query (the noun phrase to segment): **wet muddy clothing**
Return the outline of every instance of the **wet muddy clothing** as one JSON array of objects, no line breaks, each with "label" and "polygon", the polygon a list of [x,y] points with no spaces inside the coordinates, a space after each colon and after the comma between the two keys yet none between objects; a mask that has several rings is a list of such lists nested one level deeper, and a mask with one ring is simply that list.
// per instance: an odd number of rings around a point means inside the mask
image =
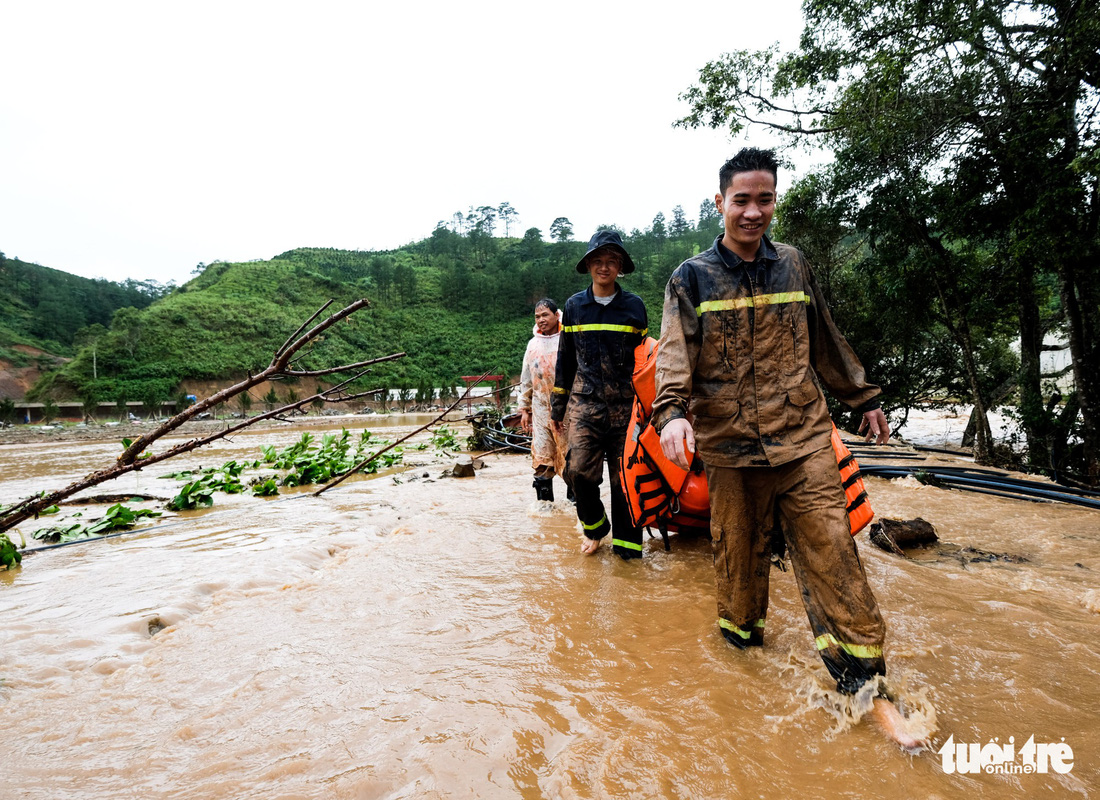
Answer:
[{"label": "wet muddy clothing", "polygon": [[533,336],[527,346],[522,365],[519,410],[528,410],[531,418],[531,446],[532,464],[539,477],[550,477],[563,474],[565,454],[565,442],[560,440],[552,424],[551,415],[551,401],[560,335],[560,331],[550,335],[542,335],[535,326]]},{"label": "wet muddy clothing", "polygon": [[727,468],[707,466],[706,471],[710,491],[719,623],[727,639],[737,646],[762,645],[767,613],[771,565],[769,534],[775,524],[776,511],[782,519],[787,548],[818,651],[841,692],[853,693],[872,675],[886,673],[882,650],[886,630],[848,528],[848,519],[843,502],[835,502],[843,492],[833,451],[830,447],[776,467]]},{"label": "wet muddy clothing", "polygon": [[[632,375],[634,364],[634,349],[646,338],[648,326],[645,306],[638,296],[624,291],[616,285],[617,291],[610,303],[602,304],[596,301],[591,287],[572,296],[564,305],[551,417],[559,422],[569,417],[568,444],[564,477],[575,493],[578,517],[588,538],[599,540],[614,528],[613,550],[623,558],[640,557],[642,532],[631,524],[625,498],[618,480],[618,461],[621,457],[633,399]],[[609,468],[613,518],[609,523],[599,493],[605,460]]]},{"label": "wet muddy clothing", "polygon": [[807,263],[798,249],[763,238],[755,260],[745,261],[716,241],[711,249],[679,265],[666,287],[661,339],[657,355],[654,423],[659,428],[690,410],[697,449],[707,468],[720,628],[728,640],[740,646],[762,644],[766,613],[770,564],[768,540],[777,513],[820,655],[842,691],[852,693],[872,675],[884,672],[882,651],[885,629],[851,537],[839,472],[830,444],[831,424],[820,383],[846,404],[863,411],[878,407],[879,388],[867,382],[862,365],[834,324]]},{"label": "wet muddy clothing", "polygon": [[830,445],[831,422],[819,382],[843,403],[863,411],[878,407],[879,387],[868,383],[861,363],[834,324],[806,261],[798,249],[763,238],[757,259],[746,263],[716,240],[714,247],[678,266],[667,283],[656,374],[657,393],[652,415],[659,431],[668,420],[692,411],[699,455],[707,465],[733,467],[777,465]]},{"label": "wet muddy clothing", "polygon": [[[634,526],[630,517],[627,501],[621,485],[619,464],[625,445],[626,427],[611,426],[606,407],[602,409],[579,406],[580,412],[571,415],[568,430],[568,444],[564,477],[573,488],[578,516],[587,537],[597,541],[613,530],[612,543],[614,553],[625,559],[641,557],[643,532],[642,528]],[[599,493],[606,461],[610,483],[611,516],[609,521]]]},{"label": "wet muddy clothing", "polygon": [[563,421],[568,403],[608,408],[612,425],[625,427],[629,421],[633,396],[632,378],[635,347],[643,341],[648,332],[647,313],[641,298],[620,288],[616,285],[617,291],[610,303],[602,304],[596,300],[591,286],[569,298],[564,307],[553,400],[552,419]]}]

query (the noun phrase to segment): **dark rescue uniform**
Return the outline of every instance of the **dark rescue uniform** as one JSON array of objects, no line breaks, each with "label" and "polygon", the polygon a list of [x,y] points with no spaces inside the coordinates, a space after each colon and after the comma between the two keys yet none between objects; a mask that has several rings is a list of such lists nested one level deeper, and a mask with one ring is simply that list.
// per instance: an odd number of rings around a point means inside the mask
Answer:
[{"label": "dark rescue uniform", "polygon": [[850,533],[839,472],[830,444],[831,423],[820,383],[846,404],[861,411],[878,407],[879,388],[867,382],[862,365],[833,322],[809,267],[798,249],[763,238],[755,260],[746,262],[723,246],[719,237],[712,248],[678,266],[667,285],[656,371],[657,394],[652,418],[658,429],[690,409],[698,452],[706,467],[710,494],[720,629],[737,646],[762,645],[768,601],[769,537],[778,510],[788,549],[818,650],[842,692],[853,693],[871,676],[886,671],[881,650],[886,630]]},{"label": "dark rescue uniform", "polygon": [[[633,396],[632,376],[634,365],[634,349],[646,338],[648,326],[646,310],[641,298],[616,285],[617,292],[608,305],[597,303],[591,286],[572,296],[564,305],[551,416],[556,421],[569,420],[568,440],[564,479],[574,490],[578,515],[587,538],[599,540],[614,528],[613,547],[615,553],[626,559],[641,557],[642,530],[633,526],[619,479],[618,463],[623,451]],[[600,494],[605,459],[609,468],[612,518],[609,524]]]}]

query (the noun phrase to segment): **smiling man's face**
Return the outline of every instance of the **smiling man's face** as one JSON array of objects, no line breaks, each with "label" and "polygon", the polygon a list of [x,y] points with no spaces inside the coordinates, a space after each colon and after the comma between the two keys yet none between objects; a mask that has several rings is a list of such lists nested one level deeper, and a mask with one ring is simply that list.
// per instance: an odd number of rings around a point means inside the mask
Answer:
[{"label": "smiling man's face", "polygon": [[731,182],[724,195],[718,194],[715,198],[716,205],[724,220],[725,232],[722,242],[727,248],[745,260],[751,260],[755,257],[760,241],[767,229],[774,213],[776,198],[775,178],[770,172],[763,170],[736,173],[732,177]]},{"label": "smiling man's face", "polygon": [[622,256],[609,248],[602,248],[592,253],[587,260],[588,270],[593,282],[594,293],[599,296],[609,296],[615,292],[615,282],[621,273],[623,261]]}]

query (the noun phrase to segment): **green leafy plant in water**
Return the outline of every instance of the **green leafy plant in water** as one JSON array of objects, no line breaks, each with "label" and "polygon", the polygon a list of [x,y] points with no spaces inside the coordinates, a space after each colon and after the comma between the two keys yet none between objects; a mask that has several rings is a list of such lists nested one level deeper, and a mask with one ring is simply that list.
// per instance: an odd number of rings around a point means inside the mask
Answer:
[{"label": "green leafy plant in water", "polygon": [[273,477],[264,479],[260,479],[253,484],[252,491],[253,496],[265,497],[278,495],[278,481]]},{"label": "green leafy plant in water", "polygon": [[388,468],[399,465],[403,462],[403,453],[401,448],[396,448],[383,454],[364,469],[364,472],[371,473],[377,472],[380,468]]},{"label": "green leafy plant in water", "polygon": [[[186,483],[180,490],[179,494],[170,501],[167,507],[171,511],[191,510],[202,507],[210,507],[213,503],[213,492],[220,491],[230,494],[243,493],[246,488],[238,477],[249,464],[231,460],[220,467],[202,470],[202,476],[193,481]],[[193,473],[176,473],[177,478]]]},{"label": "green leafy plant in water", "polygon": [[442,426],[431,434],[431,444],[437,451],[448,452],[453,452],[459,449],[460,445],[456,435],[456,431],[446,426]]},{"label": "green leafy plant in water", "polygon": [[[345,473],[365,458],[372,446],[387,444],[383,441],[373,438],[369,430],[362,431],[353,451],[351,434],[343,428],[339,435],[332,433],[323,435],[318,445],[314,447],[312,434],[304,433],[298,441],[278,453],[273,446],[262,447],[265,463],[288,472],[279,483],[284,486],[301,486],[328,481]],[[388,466],[401,461],[400,449],[396,449],[382,456],[382,463]],[[373,462],[364,469],[367,473],[377,471],[379,465]]]},{"label": "green leafy plant in water", "polygon": [[103,518],[87,526],[76,523],[65,525],[58,525],[36,530],[31,534],[34,539],[54,543],[63,543],[80,539],[96,537],[115,531],[132,529],[139,519],[146,517],[159,517],[162,513],[146,509],[132,509],[121,504],[115,504],[109,507]]},{"label": "green leafy plant in water", "polygon": [[162,513],[146,509],[139,509],[135,510],[121,504],[116,504],[109,507],[104,517],[88,527],[88,532],[94,535],[101,534],[117,530],[127,530],[133,527],[139,518],[148,517],[159,517]]},{"label": "green leafy plant in water", "polygon": [[[279,486],[302,486],[329,481],[345,473],[368,456],[372,448],[385,446],[388,442],[373,437],[369,430],[363,430],[354,446],[351,433],[343,428],[339,434],[325,433],[318,442],[312,433],[304,432],[298,440],[280,451],[273,445],[261,445],[262,459],[244,462],[230,461],[220,467],[196,471],[185,470],[160,477],[171,479],[182,479],[200,476],[184,485],[168,505],[169,510],[178,511],[212,506],[214,492],[240,493],[246,489],[239,479],[244,469],[265,466],[287,471],[283,478],[268,477],[255,479],[250,483],[253,496],[277,496]],[[366,466],[363,471],[368,474],[400,464],[403,460],[402,448],[394,448]]]},{"label": "green leafy plant in water", "polygon": [[33,539],[49,543],[64,543],[79,539],[92,538],[92,534],[89,533],[87,527],[78,523],[73,523],[68,525],[56,525],[36,530],[31,534]]},{"label": "green leafy plant in water", "polygon": [[196,473],[192,470],[184,470],[159,476],[159,479],[163,479],[180,480],[193,477]]},{"label": "green leafy plant in water", "polygon": [[174,498],[168,503],[167,508],[173,511],[191,510],[203,507],[210,507],[213,503],[213,494],[215,490],[204,477],[185,484]]},{"label": "green leafy plant in water", "polygon": [[[8,569],[12,569],[20,564],[22,556],[15,544],[6,533],[0,533],[0,565]],[[19,535],[24,548],[26,544],[21,534]]]}]

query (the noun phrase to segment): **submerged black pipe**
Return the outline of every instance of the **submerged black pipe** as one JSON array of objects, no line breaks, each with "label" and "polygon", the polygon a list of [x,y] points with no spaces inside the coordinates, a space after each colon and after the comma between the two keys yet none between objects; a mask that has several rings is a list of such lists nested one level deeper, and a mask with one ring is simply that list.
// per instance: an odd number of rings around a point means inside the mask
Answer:
[{"label": "submerged black pipe", "polygon": [[932,476],[944,487],[971,490],[981,489],[999,491],[1005,496],[1020,498],[1042,498],[1093,509],[1100,510],[1100,498],[1079,495],[1076,490],[1068,490],[1044,488],[1032,482],[1004,477],[975,477],[957,472],[957,468],[948,468],[944,470],[938,467],[930,466],[918,468],[906,466],[886,465],[861,465],[861,472],[865,475],[873,475],[883,477],[903,477],[920,473],[926,473]]}]

